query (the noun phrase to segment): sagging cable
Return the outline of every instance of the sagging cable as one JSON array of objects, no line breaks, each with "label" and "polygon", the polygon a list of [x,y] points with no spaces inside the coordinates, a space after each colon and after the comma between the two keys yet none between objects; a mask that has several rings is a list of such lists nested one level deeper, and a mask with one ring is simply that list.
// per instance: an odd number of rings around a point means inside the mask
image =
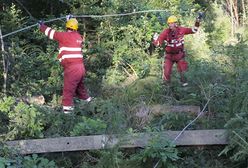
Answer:
[{"label": "sagging cable", "polygon": [[[75,18],[97,18],[112,17],[125,16],[139,14],[143,13],[158,12],[168,12],[165,10],[143,10],[145,11],[141,11],[126,13],[114,14],[98,15],[74,15]],[[34,27],[38,26],[38,23],[31,25],[24,28],[22,28],[20,29],[4,35],[1,37],[4,38],[17,33]],[[52,22],[58,20],[64,19],[67,17],[65,16],[57,18],[56,18],[46,21],[43,22],[45,23]]]}]

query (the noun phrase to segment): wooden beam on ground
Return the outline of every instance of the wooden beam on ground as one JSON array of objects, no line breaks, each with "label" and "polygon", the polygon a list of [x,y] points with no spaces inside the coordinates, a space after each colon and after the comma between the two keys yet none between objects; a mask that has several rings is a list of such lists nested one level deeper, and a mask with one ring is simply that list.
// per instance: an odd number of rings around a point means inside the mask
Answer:
[{"label": "wooden beam on ground", "polygon": [[155,116],[159,116],[163,115],[167,113],[185,113],[194,115],[198,115],[201,111],[199,106],[192,106],[184,105],[172,106],[157,104],[159,105],[146,106],[142,106],[136,109],[135,119],[137,120],[137,127],[143,127],[152,120]]},{"label": "wooden beam on ground", "polygon": [[[117,139],[117,136],[101,135],[88,136],[70,137],[51,138],[43,139],[24,140],[10,141],[6,142],[7,146],[13,148],[17,149],[22,154],[42,153],[57,152],[75,151],[90,150],[109,148],[113,147],[115,145],[119,144],[121,148],[126,148],[145,147],[150,140],[156,136],[150,133],[139,133],[139,134],[120,136]],[[179,137],[175,143],[178,146],[186,146],[209,145],[224,145],[228,144],[227,135],[226,131],[223,129],[217,129],[215,130],[194,130],[186,131]],[[173,141],[180,131],[167,131],[158,133],[161,136],[166,137],[170,140]]]},{"label": "wooden beam on ground", "polygon": [[177,112],[181,113],[184,112],[188,113],[197,114],[200,112],[200,107],[198,106],[193,106],[183,105],[173,106],[159,105],[155,105],[151,107],[151,113],[155,115],[160,115],[168,112],[172,112],[176,113]]},{"label": "wooden beam on ground", "polygon": [[136,116],[142,118],[150,116],[156,116],[165,114],[170,112],[175,113],[184,113],[199,114],[200,112],[201,111],[199,106],[193,106],[183,105],[173,106],[163,105],[157,104],[159,105],[146,106],[148,107],[143,106],[137,110]]}]

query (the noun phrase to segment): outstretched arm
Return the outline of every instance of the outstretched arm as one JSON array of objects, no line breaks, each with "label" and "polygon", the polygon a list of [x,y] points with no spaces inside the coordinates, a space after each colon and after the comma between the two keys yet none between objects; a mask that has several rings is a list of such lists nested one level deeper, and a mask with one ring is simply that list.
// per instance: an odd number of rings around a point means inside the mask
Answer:
[{"label": "outstretched arm", "polygon": [[42,32],[47,36],[48,36],[49,39],[58,41],[62,39],[63,37],[63,32],[58,32],[50,27],[49,27],[46,25],[45,25],[43,21],[40,21],[38,22],[40,31]]},{"label": "outstretched arm", "polygon": [[191,28],[182,28],[184,29],[184,33],[185,35],[189,34],[193,34],[197,32],[200,26],[200,24],[202,16],[199,15],[196,19],[193,27]]},{"label": "outstretched arm", "polygon": [[41,32],[46,33],[44,34],[50,38],[48,39],[54,39],[55,30],[45,25],[43,21],[39,21],[38,24],[39,24],[39,28]]}]

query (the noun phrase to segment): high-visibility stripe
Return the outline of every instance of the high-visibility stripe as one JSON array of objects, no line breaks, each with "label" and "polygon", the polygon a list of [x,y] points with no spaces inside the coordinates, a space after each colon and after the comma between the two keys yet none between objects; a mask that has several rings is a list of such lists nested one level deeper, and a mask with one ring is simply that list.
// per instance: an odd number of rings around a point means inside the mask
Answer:
[{"label": "high-visibility stripe", "polygon": [[83,55],[81,54],[69,54],[65,55],[61,55],[63,56],[59,59],[60,63],[63,59],[70,58],[83,58]]},{"label": "high-visibility stripe", "polygon": [[192,32],[195,32],[193,33],[197,32],[198,28],[199,27],[193,27],[192,30]]},{"label": "high-visibility stripe", "polygon": [[75,48],[71,47],[62,47],[59,49],[59,53],[61,53],[63,51],[81,51],[82,49],[81,48],[77,48],[73,47]]},{"label": "high-visibility stripe", "polygon": [[50,32],[49,37],[51,39],[53,39],[55,31],[53,28]]},{"label": "high-visibility stripe", "polygon": [[48,36],[48,34],[51,29],[50,27],[47,27],[45,31],[45,35]]},{"label": "high-visibility stripe", "polygon": [[185,41],[184,40],[184,38],[182,38],[178,41],[181,42]]},{"label": "high-visibility stripe", "polygon": [[176,44],[176,47],[183,45],[181,44],[183,43],[180,43]]}]

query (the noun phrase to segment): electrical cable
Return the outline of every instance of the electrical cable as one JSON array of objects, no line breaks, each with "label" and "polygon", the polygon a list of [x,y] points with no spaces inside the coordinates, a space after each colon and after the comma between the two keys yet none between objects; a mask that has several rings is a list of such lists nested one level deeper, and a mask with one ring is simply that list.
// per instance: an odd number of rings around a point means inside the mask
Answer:
[{"label": "electrical cable", "polygon": [[[110,17],[125,16],[139,14],[143,13],[158,12],[166,12],[166,10],[145,10],[141,11],[126,13],[114,14],[98,15],[76,15],[72,17],[79,18],[99,18]],[[38,23],[31,25],[24,28],[19,29],[10,33],[3,35],[2,34],[2,38],[4,38],[17,33],[22,31],[25,30],[29,29],[33,27],[38,26]],[[58,20],[64,19],[67,17],[65,16],[57,18],[56,18],[48,20],[49,21],[44,21],[44,23],[52,22]]]},{"label": "electrical cable", "polygon": [[[178,138],[183,134],[185,130],[197,120],[205,111],[205,110],[211,99],[212,98],[208,99],[208,100],[204,107],[194,120],[193,120],[182,129],[182,131],[180,131],[180,133],[176,136],[172,142],[173,143],[175,143]],[[157,168],[158,164],[159,164],[161,159],[159,160],[158,161],[153,168]]]}]

